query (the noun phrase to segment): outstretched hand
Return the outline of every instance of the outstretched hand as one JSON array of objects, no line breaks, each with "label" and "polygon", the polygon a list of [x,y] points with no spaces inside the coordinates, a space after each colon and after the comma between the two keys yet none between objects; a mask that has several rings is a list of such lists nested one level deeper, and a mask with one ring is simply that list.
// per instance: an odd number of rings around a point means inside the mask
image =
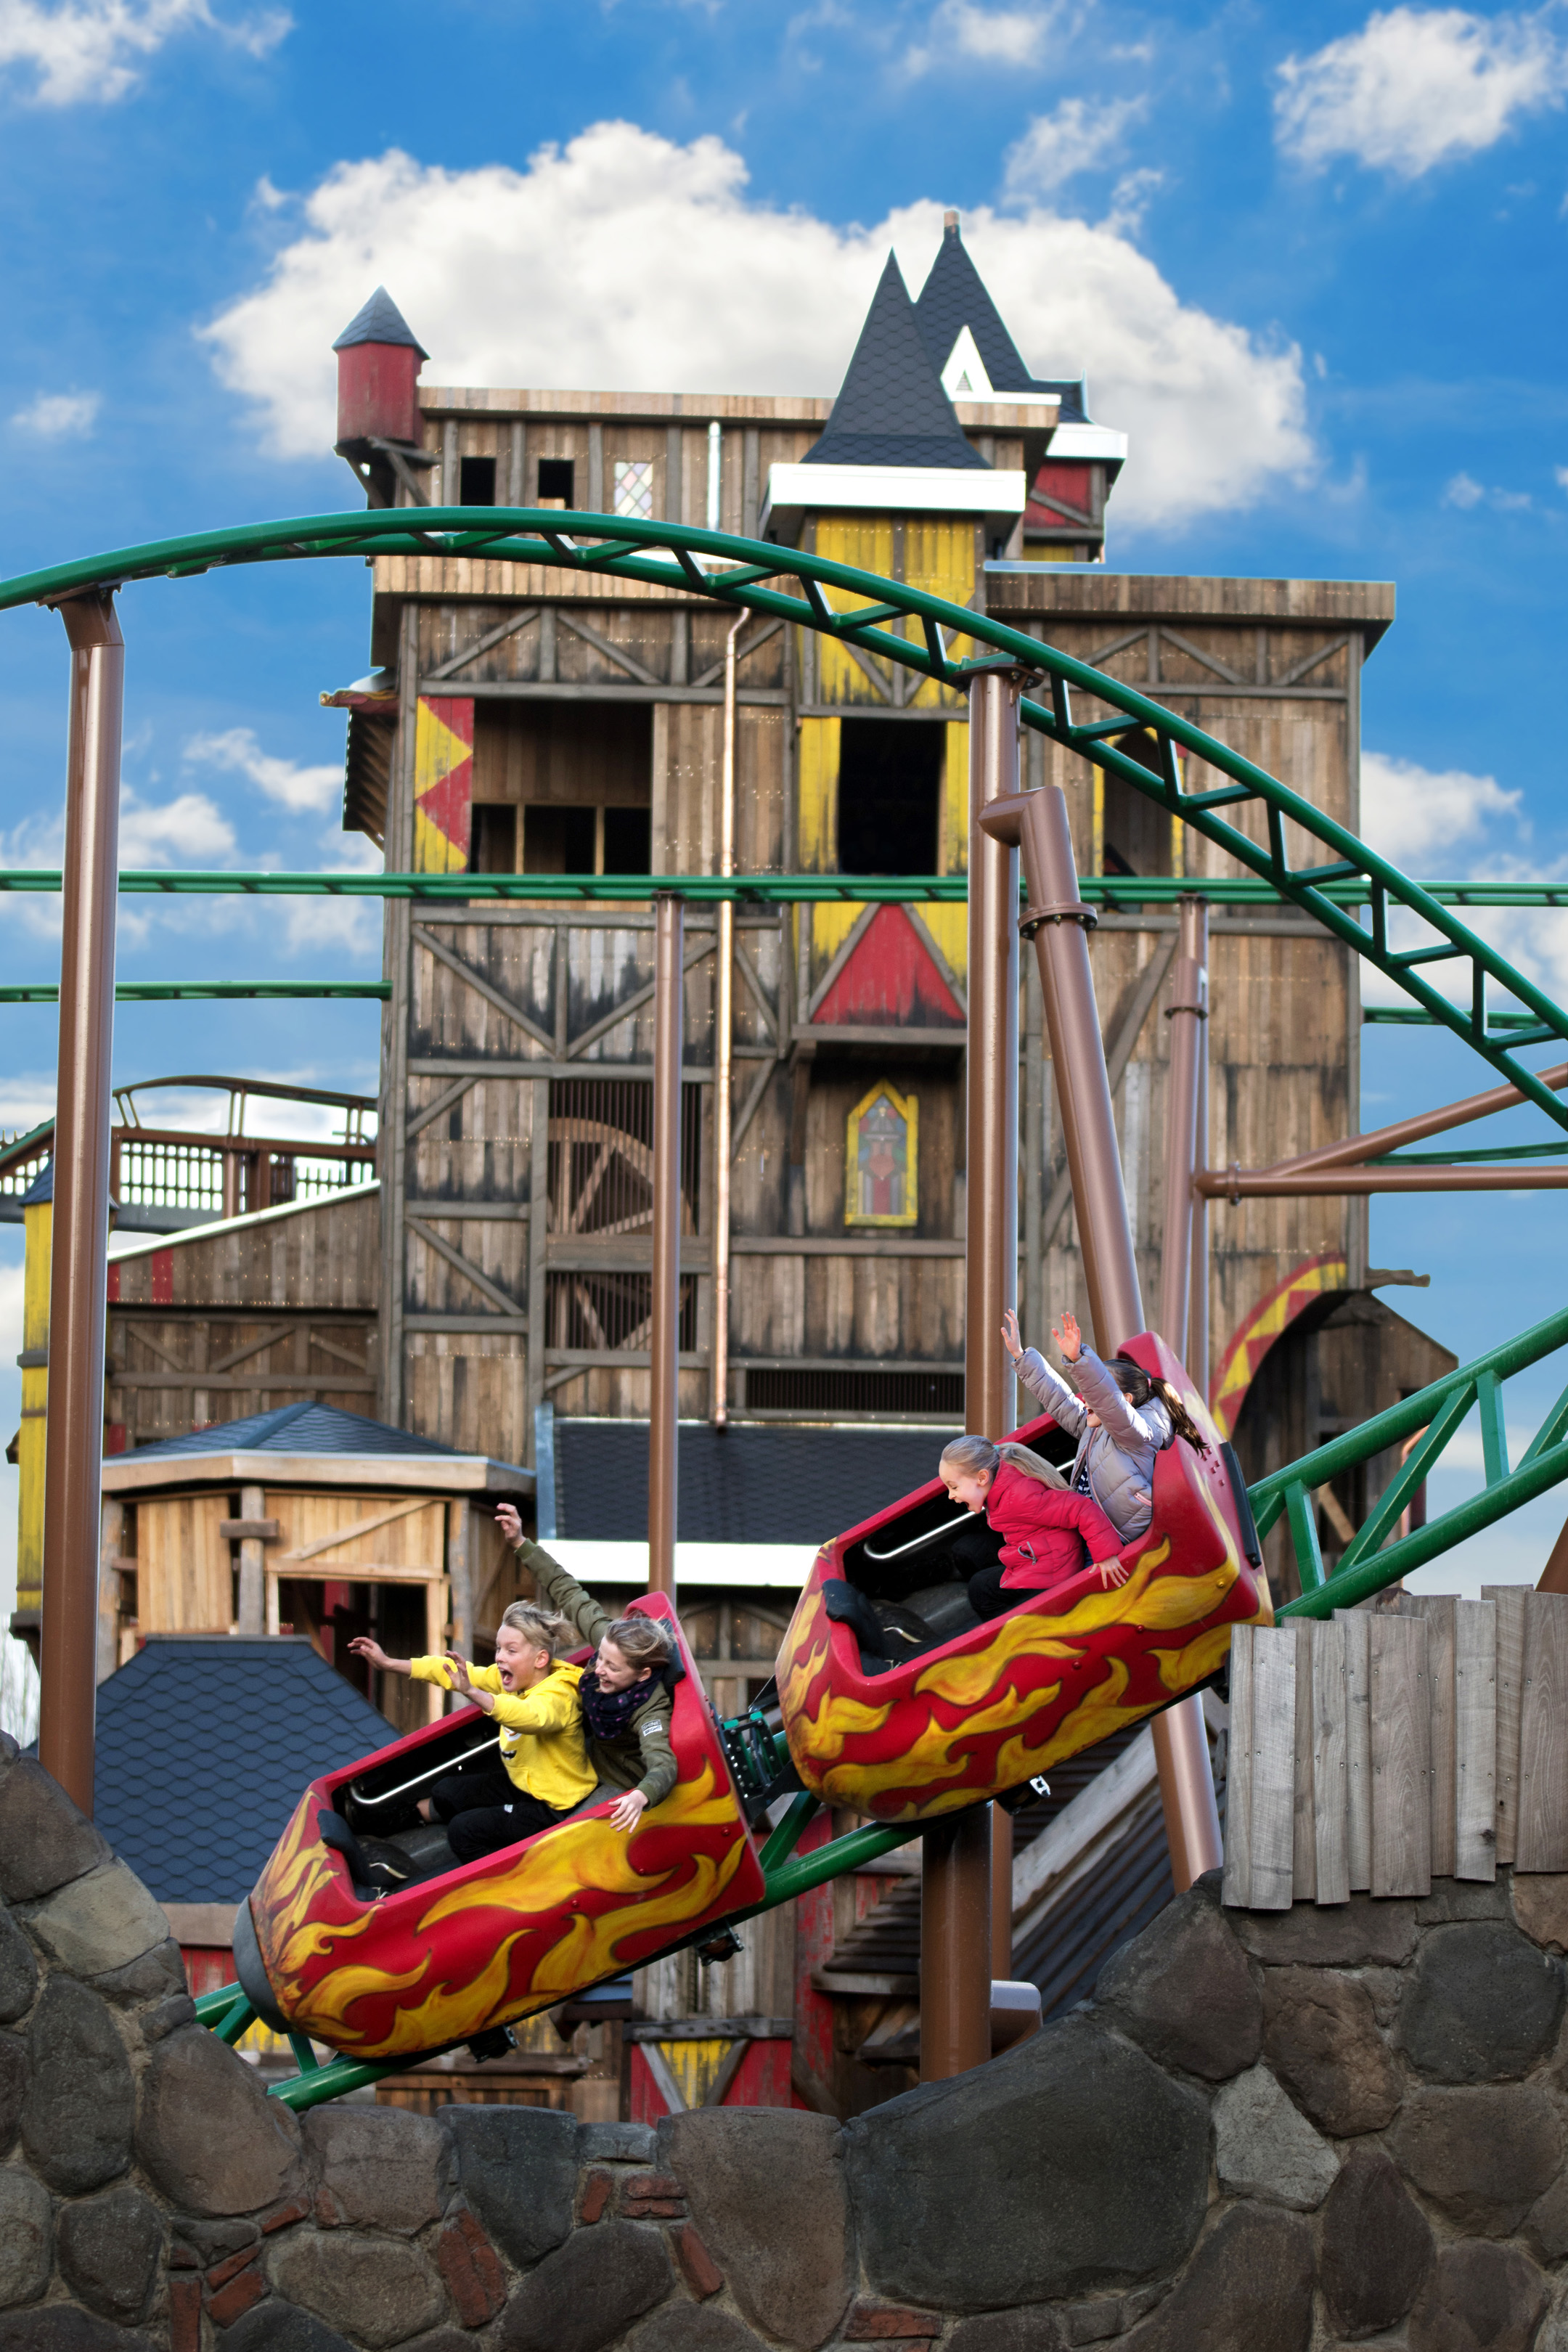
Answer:
[{"label": "outstretched hand", "polygon": [[472,1685],[468,1662],[458,1654],[449,1652],[445,1654],[445,1661],[451,1675],[450,1686],[455,1695],[474,1703],[486,1712],[489,1712],[493,1704],[488,1694]]},{"label": "outstretched hand", "polygon": [[621,1797],[609,1816],[610,1826],[616,1831],[629,1832],[635,1828],[647,1804],[647,1799],[640,1790],[635,1789],[626,1792]]},{"label": "outstretched hand", "polygon": [[1016,1366],[1020,1363],[1024,1352],[1016,1312],[1012,1307],[1005,1309],[1001,1334],[1005,1350]]},{"label": "outstretched hand", "polygon": [[1069,1362],[1076,1361],[1082,1349],[1082,1337],[1080,1328],[1075,1317],[1070,1311],[1063,1310],[1058,1326],[1052,1326],[1053,1336],[1065,1360]]},{"label": "outstretched hand", "polygon": [[1114,1556],[1107,1560],[1094,1564],[1100,1577],[1103,1588],[1108,1590],[1120,1587],[1127,1583],[1131,1570],[1119,1557]]},{"label": "outstretched hand", "polygon": [[360,1636],[353,1638],[348,1645],[352,1654],[366,1661],[370,1667],[380,1670],[387,1670],[393,1664],[376,1641],[370,1636]]},{"label": "outstretched hand", "polygon": [[520,1516],[515,1507],[508,1502],[497,1506],[495,1516],[497,1524],[505,1540],[514,1548],[520,1546],[522,1540],[522,1528]]}]

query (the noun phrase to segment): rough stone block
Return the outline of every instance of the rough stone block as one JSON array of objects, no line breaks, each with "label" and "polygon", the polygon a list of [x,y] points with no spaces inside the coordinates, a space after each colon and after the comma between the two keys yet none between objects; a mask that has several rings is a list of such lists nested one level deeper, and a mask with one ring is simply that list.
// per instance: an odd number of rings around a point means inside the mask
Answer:
[{"label": "rough stone block", "polygon": [[1215,2081],[1224,2081],[1255,2063],[1261,2044],[1262,2008],[1245,1954],[1207,1895],[1190,1891],[1167,1905],[1149,1927],[1114,1956],[1101,1973],[1094,1993],[1097,2006],[1160,2063]]},{"label": "rough stone block", "polygon": [[1182,2262],[1198,2235],[1207,2200],[1209,2149],[1208,2104],[1196,2091],[1169,2079],[1144,2054],[1083,2017],[1069,2017],[974,2073],[912,2091],[854,2121],[845,2132],[846,2166],[868,2283],[873,2290],[963,2311],[1040,2302],[1160,2275]]},{"label": "rough stone block", "polygon": [[[651,2227],[610,2220],[589,2232],[578,2233],[540,2263],[518,2286],[494,2332],[497,2352],[600,2352],[667,2295],[674,2281],[662,2234]],[[684,2304],[679,2307],[689,2326],[700,2320],[701,2308]]]},{"label": "rough stone block", "polygon": [[0,2306],[26,2303],[40,2294],[47,2283],[51,2265],[51,2201],[43,2185],[20,2168],[0,2169]]},{"label": "rough stone block", "polygon": [[1568,1951],[1568,1874],[1512,1874],[1510,1887],[1513,1917],[1520,1928],[1538,1945]]},{"label": "rough stone block", "polygon": [[1553,2106],[1543,2092],[1531,2085],[1417,2090],[1407,2100],[1390,2140],[1401,2168],[1459,2228],[1484,2236],[1510,2235],[1556,2177],[1563,2157],[1562,2131]]},{"label": "rough stone block", "polygon": [[1370,1996],[1360,1981],[1310,1967],[1269,1968],[1264,1992],[1264,2054],[1299,2103],[1320,2128],[1336,2137],[1352,2137],[1386,2126],[1400,2106],[1401,2084],[1393,2061],[1379,2033]]},{"label": "rough stone block", "polygon": [[663,2119],[658,2126],[659,2163],[677,2175],[702,2238],[731,2284],[744,2317],[753,2326],[793,2345],[816,2347],[833,2332],[848,2301],[847,2204],[839,2127],[832,2119],[798,2110],[707,2108]]},{"label": "rough stone block", "polygon": [[1226,2213],[1204,2241],[1186,2271],[1155,2312],[1123,2338],[1126,2352],[1194,2352],[1196,2347],[1268,2347],[1268,2352],[1306,2352],[1312,2334],[1313,2252],[1310,2226],[1299,2218],[1268,2207],[1240,2206]]},{"label": "rough stone block", "polygon": [[630,2352],[764,2352],[759,2338],[737,2318],[721,2309],[670,2302],[643,2325],[630,2339]]},{"label": "rough stone block", "polygon": [[1509,1876],[1505,1874],[1493,1882],[1474,1882],[1446,1878],[1434,1879],[1429,1895],[1416,1901],[1415,1916],[1418,1928],[1452,1922],[1511,1919]]},{"label": "rough stone block", "polygon": [[899,2305],[872,2303],[863,2299],[857,2302],[844,2323],[842,2333],[845,2343],[892,2343],[935,2339],[943,2332],[943,2318],[938,2314]]},{"label": "rough stone block", "polygon": [[12,1904],[37,1898],[112,1859],[109,1845],[51,1776],[34,1759],[20,1758],[0,1780],[0,1895]]},{"label": "rough stone block", "polygon": [[516,2107],[449,2106],[439,2110],[436,2121],[453,2140],[461,2190],[493,2242],[520,2268],[533,2263],[563,2242],[572,2227],[577,2173],[577,2126],[574,2117],[558,2112]]},{"label": "rough stone block", "polygon": [[466,2328],[480,2328],[499,2312],[506,2300],[506,2281],[501,2263],[473,2213],[461,2204],[451,2213],[437,2242],[437,2263],[462,2324]]},{"label": "rough stone block", "polygon": [[1061,2329],[1064,2342],[1072,2348],[1100,2343],[1122,2334],[1130,2322],[1125,2315],[1126,2299],[1118,2295],[1091,2298],[1062,2307],[1060,2314]]},{"label": "rough stone block", "polygon": [[62,2208],[58,2223],[58,2259],[62,2274],[71,2290],[104,2315],[130,2325],[140,2319],[146,2309],[163,2243],[163,2221],[154,2207],[132,2187],[124,2186]]},{"label": "rough stone block", "polygon": [[130,2331],[81,2309],[79,2305],[57,2304],[41,2309],[0,2315],[0,2352],[155,2352],[150,2336],[140,2331]]},{"label": "rough stone block", "polygon": [[220,2260],[242,2248],[258,2244],[259,2232],[255,2223],[241,2220],[215,2220],[178,2214],[174,2221],[175,2251],[184,2250],[200,2267],[215,2266]]},{"label": "rough stone block", "polygon": [[269,2283],[285,2300],[313,2313],[331,2326],[352,2331],[375,2352],[402,2343],[447,2316],[446,2296],[435,2268],[419,2250],[397,2239],[369,2235],[322,2235],[311,2232],[287,2237],[269,2252],[267,2267]]},{"label": "rough stone block", "polygon": [[300,2161],[300,2129],[293,2114],[265,2095],[249,2068],[206,2030],[189,2026],[171,2034],[153,2052],[141,2084],[136,2126],[136,2154],[154,2182],[175,2202],[201,2215],[237,2215],[274,2204],[294,2186]]},{"label": "rough stone block", "polygon": [[241,2317],[222,2337],[222,2352],[355,2352],[346,2338],[311,2314],[269,2299]]},{"label": "rough stone block", "polygon": [[93,1985],[113,2001],[126,2005],[168,2000],[188,1992],[184,1969],[177,1943],[168,1937],[126,1965],[94,1975]]},{"label": "rough stone block", "polygon": [[38,1977],[37,1961],[27,1939],[8,1912],[0,1906],[0,2023],[10,2023],[26,2014],[37,1994]]},{"label": "rough stone block", "polygon": [[1366,1989],[1372,2002],[1374,2017],[1380,2031],[1386,2032],[1395,2024],[1400,2002],[1407,1981],[1405,1972],[1389,1968],[1367,1968],[1358,1972],[1359,1979]]},{"label": "rough stone block", "polygon": [[450,2326],[442,2326],[411,2340],[401,2352],[476,2352],[472,2336]]},{"label": "rough stone block", "polygon": [[1525,2225],[1527,2233],[1545,2259],[1556,2263],[1568,2255],[1568,2173],[1558,2178],[1531,2209]]},{"label": "rough stone block", "polygon": [[[962,2320],[948,2339],[947,2352],[1062,2352],[1069,2339],[1065,2337],[1057,2315],[1047,2305],[979,2315]],[[1117,2313],[1119,2325],[1120,2305],[1114,2302],[1110,2307]]]},{"label": "rough stone block", "polygon": [[1217,2171],[1222,2187],[1235,2195],[1258,2196],[1303,2212],[1316,2209],[1333,2184],[1339,2168],[1335,2153],[1295,2106],[1267,2068],[1258,2064],[1226,2085],[1215,2099],[1214,2112]]},{"label": "rough stone block", "polygon": [[1225,1915],[1246,1950],[1269,1966],[1356,1967],[1370,1965],[1403,1966],[1415,1948],[1416,1935],[1414,1902],[1357,1894],[1346,1905],[1320,1908],[1310,1902],[1297,1903],[1288,1913],[1267,1913],[1230,1910]]},{"label": "rough stone block", "polygon": [[1519,2078],[1551,2050],[1561,2021],[1564,1996],[1563,1966],[1506,1921],[1491,1920],[1437,1927],[1426,1936],[1401,2006],[1397,2038],[1416,2070],[1439,2083],[1475,2084]]},{"label": "rough stone block", "polygon": [[27,2033],[28,2084],[21,2116],[23,2145],[30,2162],[53,2189],[66,2194],[79,2194],[100,2187],[126,2170],[130,2160],[133,2095],[130,2065],[109,2008],[98,1994],[61,1975],[50,1979],[34,2011]]},{"label": "rough stone block", "polygon": [[33,1937],[49,1957],[80,1978],[122,1969],[169,1939],[169,1924],[161,1907],[125,1863],[114,1858],[66,1885],[32,1910],[27,1920]]},{"label": "rough stone block", "polygon": [[178,2028],[196,2022],[195,2004],[188,1993],[175,1993],[156,2001],[137,2018],[137,2028],[144,2047],[150,2049],[158,2042]]},{"label": "rough stone block", "polygon": [[1358,2339],[1393,2327],[1412,2305],[1434,2257],[1433,2237],[1426,2219],[1408,2194],[1391,2158],[1382,2149],[1358,2148],[1351,2152],[1323,2207],[1321,2273],[1332,2326],[1346,2338]]},{"label": "rough stone block", "polygon": [[304,2147],[318,2167],[321,2185],[334,2200],[345,2221],[411,2235],[440,2216],[453,2144],[434,2120],[395,2107],[335,2108],[324,2105],[310,2112],[302,2122]]},{"label": "rough stone block", "polygon": [[26,2045],[20,2037],[0,2032],[0,2157],[7,2151],[15,2136],[21,2113],[26,2087]]},{"label": "rough stone block", "polygon": [[657,2138],[655,2128],[649,2124],[626,2122],[602,2122],[581,2125],[578,2153],[581,2163],[625,2162],[650,2166],[656,2161]]},{"label": "rough stone block", "polygon": [[1410,2352],[1529,2352],[1548,2300],[1546,2284],[1537,2267],[1518,2250],[1472,2242],[1443,2249],[1412,2315],[1408,2334]]}]

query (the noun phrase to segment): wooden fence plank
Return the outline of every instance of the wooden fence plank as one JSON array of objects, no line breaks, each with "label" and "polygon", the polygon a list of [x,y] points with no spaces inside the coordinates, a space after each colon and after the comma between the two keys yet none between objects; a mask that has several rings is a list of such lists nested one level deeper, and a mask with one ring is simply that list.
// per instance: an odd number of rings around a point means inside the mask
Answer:
[{"label": "wooden fence plank", "polygon": [[1292,1899],[1294,1828],[1293,1787],[1296,1668],[1295,1627],[1255,1628],[1253,1653],[1253,1704],[1251,1791],[1251,1909],[1289,1909]]},{"label": "wooden fence plank", "polygon": [[1501,1865],[1515,1862],[1519,1811],[1521,1709],[1523,1673],[1524,1623],[1528,1588],[1521,1586],[1482,1587],[1481,1600],[1493,1601],[1497,1609],[1496,1644],[1496,1718],[1497,1738],[1495,1777],[1497,1827],[1496,1861]]},{"label": "wooden fence plank", "polygon": [[1342,1904],[1349,1900],[1347,1729],[1348,1698],[1345,1659],[1346,1637],[1342,1619],[1338,1615],[1331,1621],[1315,1623],[1311,1658],[1312,1725],[1312,1778],[1314,1793],[1315,1899],[1320,1906]]},{"label": "wooden fence plank", "polygon": [[1529,1592],[1525,1610],[1521,1729],[1520,1795],[1515,1867],[1523,1872],[1562,1872],[1568,1869],[1568,1596]]},{"label": "wooden fence plank", "polygon": [[1497,1609],[1494,1602],[1460,1601],[1455,1605],[1456,1832],[1455,1876],[1463,1879],[1494,1881],[1497,1859],[1496,1770],[1497,1747]]},{"label": "wooden fence plank", "polygon": [[1222,1889],[1222,1903],[1232,1907],[1251,1907],[1251,1738],[1253,1714],[1254,1627],[1246,1625],[1236,1628],[1232,1639],[1229,1667],[1229,1723],[1226,1755],[1225,1841],[1225,1870]]},{"label": "wooden fence plank", "polygon": [[1369,1618],[1370,1717],[1373,1791],[1372,1816],[1372,1892],[1374,1896],[1425,1895],[1430,1892],[1431,1828],[1429,1702],[1426,1624],[1421,1617],[1379,1613]]},{"label": "wooden fence plank", "polygon": [[1360,1610],[1334,1612],[1334,1622],[1342,1627],[1345,1644],[1346,1722],[1346,1831],[1348,1884],[1352,1892],[1369,1891],[1372,1884],[1372,1771],[1370,1737],[1369,1612]]},{"label": "wooden fence plank", "polygon": [[1431,1872],[1434,1876],[1451,1876],[1455,1874],[1456,1819],[1455,1598],[1451,1596],[1405,1596],[1408,1611],[1424,1618],[1428,1631],[1428,1680],[1430,1719]]},{"label": "wooden fence plank", "polygon": [[1315,1628],[1311,1621],[1296,1621],[1290,1629],[1294,1638],[1294,1668],[1292,1900],[1312,1900],[1317,1894],[1315,1812],[1316,1800],[1313,1766],[1312,1667]]}]

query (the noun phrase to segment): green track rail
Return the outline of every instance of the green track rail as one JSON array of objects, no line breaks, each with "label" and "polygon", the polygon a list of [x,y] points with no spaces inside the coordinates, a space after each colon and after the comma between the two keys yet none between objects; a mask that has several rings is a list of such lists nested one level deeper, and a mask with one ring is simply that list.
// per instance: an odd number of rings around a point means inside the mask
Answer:
[{"label": "green track rail", "polygon": [[[1024,724],[1115,774],[1182,821],[1345,942],[1568,1132],[1568,1109],[1518,1056],[1527,1043],[1568,1041],[1568,1014],[1431,892],[1255,763],[1137,689],[994,617],[805,551],[669,523],[575,512],[455,507],[317,516],[176,538],[58,565],[0,583],[0,611],[138,580],[179,579],[258,562],[395,555],[509,562],[584,575],[634,580],[801,625],[963,693],[973,670],[1002,656],[1047,680],[1047,698],[1023,701]],[[1489,991],[1511,996],[1533,1019],[1530,1028],[1501,1034],[1489,1019]],[[1333,894],[1340,884],[1364,888],[1370,928]],[[1396,948],[1389,926],[1403,917],[1431,936]],[[1460,1001],[1446,996],[1426,975],[1436,966],[1453,966]],[[1081,721],[1073,715],[1075,691],[1113,714]],[[1183,760],[1212,772],[1223,781],[1188,788]],[[1133,734],[1152,741],[1154,769],[1121,745]],[[1290,826],[1312,862],[1299,864],[1286,837]],[[958,661],[950,649],[963,641],[977,650]],[[1245,812],[1256,830],[1234,821]]]}]

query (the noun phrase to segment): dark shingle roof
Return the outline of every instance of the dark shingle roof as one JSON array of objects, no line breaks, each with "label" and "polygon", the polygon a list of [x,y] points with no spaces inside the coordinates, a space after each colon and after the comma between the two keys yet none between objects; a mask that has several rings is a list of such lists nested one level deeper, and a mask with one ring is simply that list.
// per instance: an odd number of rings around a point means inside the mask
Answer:
[{"label": "dark shingle roof", "polygon": [[221,1424],[213,1425],[136,1449],[137,1461],[229,1452],[273,1452],[285,1454],[388,1455],[427,1454],[453,1458],[457,1448],[321,1402],[303,1402]]},{"label": "dark shingle roof", "polygon": [[[934,1477],[947,1432],[938,1428],[902,1430],[733,1426],[721,1433],[703,1424],[683,1424],[679,1431],[678,1537],[687,1542],[821,1543]],[[561,1538],[614,1541],[647,1539],[648,1425],[644,1422],[563,1419],[555,1421],[556,1528]]]},{"label": "dark shingle roof", "polygon": [[416,338],[384,288],[380,286],[335,341],[331,349],[336,352],[358,345],[370,343],[413,347],[424,360],[430,356]]},{"label": "dark shingle roof", "polygon": [[889,255],[845,378],[821,437],[805,454],[802,463],[846,465],[897,465],[947,469],[990,469],[965,438],[930,357],[895,257]]},{"label": "dark shingle roof", "polygon": [[963,327],[969,327],[994,390],[1000,394],[1011,392],[1055,392],[1061,402],[1058,422],[1085,422],[1081,383],[1075,380],[1040,380],[1033,378],[962,240],[957,225],[945,226],[942,243],[913,310],[938,378]]},{"label": "dark shingle roof", "polygon": [[96,1734],[95,1819],[109,1843],[162,1903],[238,1901],[249,1893],[309,1780],[374,1752],[397,1736],[384,1717],[300,1637],[155,1637],[99,1688]]}]

